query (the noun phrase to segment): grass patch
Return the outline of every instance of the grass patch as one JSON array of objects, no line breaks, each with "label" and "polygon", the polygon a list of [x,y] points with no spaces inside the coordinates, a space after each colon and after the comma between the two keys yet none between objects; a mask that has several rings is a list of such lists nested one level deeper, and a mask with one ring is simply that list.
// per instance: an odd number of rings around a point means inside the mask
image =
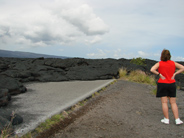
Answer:
[{"label": "grass patch", "polygon": [[132,81],[136,82],[149,84],[154,85],[156,85],[156,82],[154,76],[150,76],[145,73],[145,72],[138,70],[134,71],[132,71],[129,75],[128,77],[130,81]]},{"label": "grass patch", "polygon": [[93,98],[99,95],[99,94],[100,93],[96,92],[92,94],[92,98]]},{"label": "grass patch", "polygon": [[140,83],[144,83],[154,85],[156,85],[156,81],[154,76],[150,76],[148,75],[144,72],[139,70],[132,71],[128,74],[130,75],[127,75],[127,70],[122,68],[123,69],[119,69],[119,74],[120,78],[123,78],[127,80],[136,82]]},{"label": "grass patch", "polygon": [[67,113],[65,111],[60,114],[55,115],[48,119],[44,122],[39,125],[34,131],[37,133],[41,133],[49,129],[54,125],[58,123],[65,118],[63,117],[66,116]]},{"label": "grass patch", "polygon": [[127,74],[127,70],[125,68],[121,68],[120,70],[119,68],[119,77],[122,78],[126,76]]},{"label": "grass patch", "polygon": [[1,138],[8,138],[10,136],[11,132],[10,132],[8,127],[6,127],[6,128],[2,130],[0,137]]},{"label": "grass patch", "polygon": [[[11,137],[12,138],[13,131],[12,130],[12,123],[15,116],[15,112],[13,110],[11,120],[9,124],[7,124],[6,128],[5,126],[3,130],[1,130],[0,138],[10,138]],[[14,136],[14,138],[18,138],[18,136]]]},{"label": "grass patch", "polygon": [[[13,133],[9,127],[8,125],[7,127],[6,127],[1,131],[0,138],[19,138],[17,135],[13,136],[12,137],[12,133]],[[33,138],[31,137],[24,137],[27,138]]]},{"label": "grass patch", "polygon": [[[27,133],[27,134],[21,137],[22,138],[33,138],[31,133]],[[15,138],[16,138],[16,137],[15,136]],[[18,137],[17,136],[17,138],[18,138]]]}]

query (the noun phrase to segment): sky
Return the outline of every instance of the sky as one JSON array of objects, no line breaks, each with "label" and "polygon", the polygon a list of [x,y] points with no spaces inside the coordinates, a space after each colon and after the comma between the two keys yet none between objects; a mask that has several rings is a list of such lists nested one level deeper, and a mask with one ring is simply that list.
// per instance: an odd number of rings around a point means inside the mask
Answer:
[{"label": "sky", "polygon": [[0,0],[0,49],[3,50],[19,51],[39,53],[53,55],[72,57],[88,58],[93,59],[112,58],[117,59],[124,58],[128,59],[140,57],[159,61],[162,50],[166,49],[170,50],[172,57],[171,59],[177,61],[184,61],[184,0],[105,0],[103,1],[95,0],[19,0]]}]

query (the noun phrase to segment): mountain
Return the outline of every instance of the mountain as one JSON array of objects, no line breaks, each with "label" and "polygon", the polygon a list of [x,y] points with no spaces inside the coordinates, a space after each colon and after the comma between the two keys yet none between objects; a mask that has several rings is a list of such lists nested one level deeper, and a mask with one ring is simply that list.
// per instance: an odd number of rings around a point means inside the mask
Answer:
[{"label": "mountain", "polygon": [[22,58],[37,58],[41,57],[48,58],[58,58],[65,59],[70,57],[59,56],[51,55],[42,54],[27,52],[15,51],[1,50],[0,51],[0,57],[7,57]]}]

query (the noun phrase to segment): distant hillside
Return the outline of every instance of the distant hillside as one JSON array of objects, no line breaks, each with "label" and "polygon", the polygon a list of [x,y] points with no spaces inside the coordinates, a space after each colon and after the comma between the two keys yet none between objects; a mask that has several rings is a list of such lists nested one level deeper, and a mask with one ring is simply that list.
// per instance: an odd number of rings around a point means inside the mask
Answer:
[{"label": "distant hillside", "polygon": [[27,52],[15,51],[1,50],[0,51],[0,57],[7,57],[22,58],[37,58],[41,57],[48,58],[59,58],[64,59],[69,57],[60,56],[48,55],[44,54],[40,54]]}]

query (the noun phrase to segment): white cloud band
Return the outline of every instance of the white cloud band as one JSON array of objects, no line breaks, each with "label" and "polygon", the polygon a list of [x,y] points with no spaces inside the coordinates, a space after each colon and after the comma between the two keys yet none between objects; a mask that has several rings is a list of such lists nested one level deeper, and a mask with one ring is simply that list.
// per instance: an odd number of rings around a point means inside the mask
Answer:
[{"label": "white cloud band", "polygon": [[[72,0],[63,0],[51,2],[52,1],[45,1],[47,2],[41,0],[37,2],[31,2],[33,6],[29,6],[30,2],[24,3],[26,5],[21,5],[22,1],[18,0],[14,0],[15,7],[11,6],[11,1],[7,0],[8,1],[4,1],[4,4],[0,6],[1,10],[0,15],[0,45],[11,44],[19,44],[33,46],[40,46],[68,44],[80,41],[81,43],[86,41],[86,36],[90,36],[91,41],[95,41],[90,43],[95,43],[96,34],[98,37],[108,32],[109,28],[103,21],[101,18],[94,14],[93,10],[89,5],[80,3],[78,0],[78,4]],[[20,4],[20,8],[15,6]],[[11,8],[11,11],[8,10]],[[100,40],[100,38],[97,39]]]}]

